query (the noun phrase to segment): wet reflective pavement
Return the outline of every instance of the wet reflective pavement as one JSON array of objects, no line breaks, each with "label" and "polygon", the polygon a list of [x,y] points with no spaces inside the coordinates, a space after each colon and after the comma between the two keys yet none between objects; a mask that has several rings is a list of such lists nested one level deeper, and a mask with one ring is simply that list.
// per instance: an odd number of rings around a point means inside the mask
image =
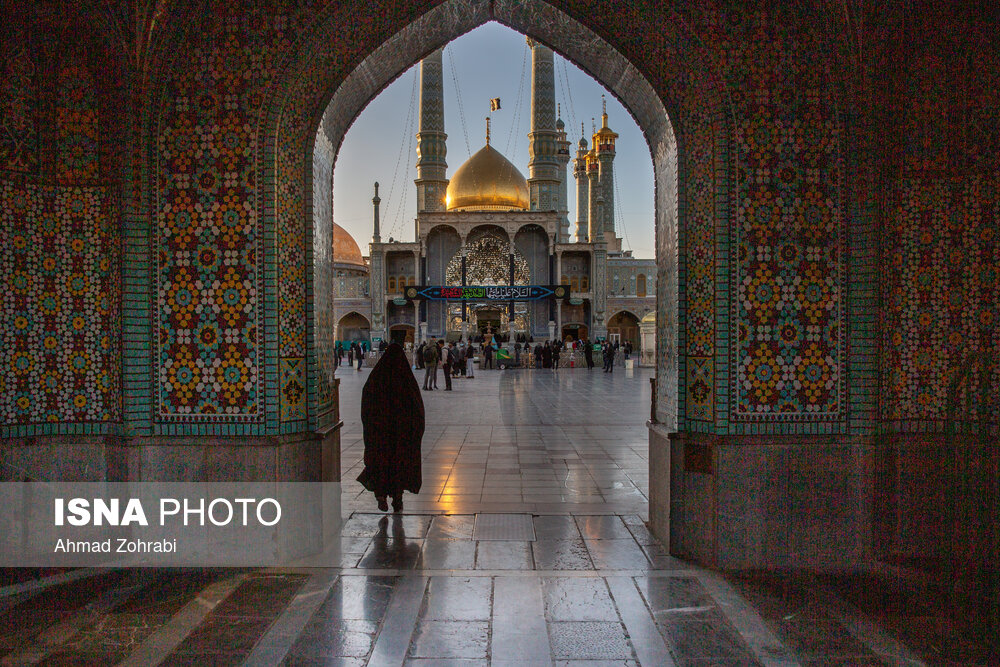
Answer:
[{"label": "wet reflective pavement", "polygon": [[[0,665],[465,665],[828,665],[989,664],[992,656],[974,645],[963,645],[943,622],[923,645],[904,615],[917,606],[906,604],[893,616],[870,590],[902,596],[888,581],[871,579],[726,575],[671,558],[646,528],[646,445],[642,417],[648,410],[648,373],[604,375],[578,371],[549,374],[515,371],[456,381],[455,392],[425,392],[429,425],[424,450],[424,492],[407,496],[404,514],[382,514],[356,484],[344,483],[345,520],[327,569],[78,571],[0,589]],[[351,480],[359,472],[360,424],[350,413],[368,371],[344,378],[344,477]],[[959,647],[943,661],[927,660],[935,645]],[[486,514],[509,514],[491,522],[476,517]],[[508,529],[520,539],[494,539]]]},{"label": "wet reflective pavement", "polygon": [[[491,512],[645,514],[648,503],[648,431],[645,424],[649,414],[651,369],[617,370],[611,374],[580,369],[540,370],[521,369],[504,371],[478,370],[474,378],[456,378],[453,391],[422,391],[427,425],[422,445],[423,484],[420,495],[404,497],[407,510],[458,513]],[[375,509],[373,497],[355,480],[362,469],[363,446],[359,396],[370,369],[339,372],[341,405],[344,508],[369,512]],[[421,383],[423,371],[417,371]]]}]

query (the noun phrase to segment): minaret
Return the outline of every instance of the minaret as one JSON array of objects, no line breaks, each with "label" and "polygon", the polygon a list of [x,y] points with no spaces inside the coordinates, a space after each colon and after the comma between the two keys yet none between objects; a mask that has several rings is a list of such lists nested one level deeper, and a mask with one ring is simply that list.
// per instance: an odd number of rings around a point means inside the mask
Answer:
[{"label": "minaret", "polygon": [[559,183],[556,209],[559,213],[560,225],[559,242],[570,242],[570,223],[568,217],[568,182],[567,166],[570,160],[570,143],[567,139],[564,122],[561,118],[561,106],[557,104],[557,118],[556,122],[557,136],[557,152]]},{"label": "minaret", "polygon": [[557,142],[554,72],[554,58],[552,50],[528,38],[528,43],[532,51],[531,122],[529,137],[529,192],[530,210],[558,210],[557,196],[559,184]]},{"label": "minaret", "polygon": [[446,171],[446,142],[447,136],[444,131],[444,115],[442,57],[443,49],[438,49],[421,61],[420,76],[419,126],[417,136],[417,177],[415,181],[417,193],[417,211],[442,211],[446,209],[445,199],[447,186]]},{"label": "minaret", "polygon": [[615,140],[620,136],[608,127],[608,117],[606,109],[606,101],[602,94],[602,127],[593,134],[593,146],[597,156],[600,172],[600,185],[603,197],[603,219],[601,227],[609,243],[617,236],[614,218],[614,187],[613,164],[615,153]]},{"label": "minaret", "polygon": [[587,162],[586,157],[588,152],[587,143],[584,137],[584,126],[581,122],[581,137],[578,144],[578,148],[574,162],[574,176],[576,180],[576,241],[582,243],[589,242],[589,183],[587,173]]},{"label": "minaret", "polygon": [[380,214],[379,216],[380,198],[378,193],[379,187],[379,182],[374,182],[374,196],[372,200],[373,206],[373,221],[374,225],[373,238],[373,243],[381,243],[380,234]]},{"label": "minaret", "polygon": [[588,212],[587,216],[589,225],[587,232],[588,242],[593,243],[604,242],[602,227],[602,216],[603,192],[600,181],[600,167],[596,151],[593,149],[586,154],[586,173],[588,184]]}]

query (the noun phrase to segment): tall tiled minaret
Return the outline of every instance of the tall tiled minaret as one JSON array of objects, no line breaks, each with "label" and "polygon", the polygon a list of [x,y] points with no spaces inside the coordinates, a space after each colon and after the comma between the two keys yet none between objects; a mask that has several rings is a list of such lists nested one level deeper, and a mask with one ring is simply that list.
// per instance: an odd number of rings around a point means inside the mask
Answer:
[{"label": "tall tiled minaret", "polygon": [[603,197],[603,217],[601,228],[609,242],[616,237],[616,232],[614,216],[614,184],[613,165],[615,154],[615,142],[619,135],[611,130],[608,126],[608,117],[606,109],[606,102],[602,97],[602,127],[593,134],[593,147],[596,153],[600,171],[600,186]]},{"label": "tall tiled minaret", "polygon": [[446,209],[445,199],[448,182],[446,176],[446,138],[444,119],[442,49],[438,49],[421,61],[420,79],[419,122],[417,137],[417,177],[415,181],[417,193],[417,211],[442,211]]},{"label": "tall tiled minaret", "polygon": [[588,149],[587,142],[584,136],[584,126],[581,122],[581,137],[578,144],[578,148],[574,162],[574,175],[576,182],[576,241],[582,243],[589,241],[589,181],[587,173],[587,158]]},{"label": "tall tiled minaret", "polygon": [[568,217],[568,179],[567,168],[570,158],[570,143],[567,139],[564,122],[561,118],[561,108],[557,104],[557,118],[556,122],[557,138],[557,152],[559,183],[556,209],[559,214],[560,223],[559,242],[570,242],[570,223]]},{"label": "tall tiled minaret", "polygon": [[543,211],[558,210],[559,169],[554,74],[554,56],[552,50],[528,38],[528,43],[532,51],[531,118],[529,137],[529,174],[528,178],[530,209]]}]

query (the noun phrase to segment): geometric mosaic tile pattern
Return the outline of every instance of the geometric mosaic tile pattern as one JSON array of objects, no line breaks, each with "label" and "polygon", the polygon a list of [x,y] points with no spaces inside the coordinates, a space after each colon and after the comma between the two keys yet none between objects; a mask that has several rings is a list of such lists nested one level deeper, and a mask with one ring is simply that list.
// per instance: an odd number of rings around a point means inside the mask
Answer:
[{"label": "geometric mosaic tile pattern", "polygon": [[22,172],[34,172],[38,166],[38,81],[35,64],[29,51],[30,45],[22,41],[16,51],[0,62],[0,169]]},{"label": "geometric mosaic tile pattern", "polygon": [[684,156],[686,166],[687,200],[685,276],[687,373],[685,406],[687,419],[710,422],[714,420],[715,388],[714,362],[715,344],[716,218],[715,214],[716,192],[715,174],[718,167],[713,142],[714,133],[708,111],[702,109],[681,120],[683,126],[688,129],[684,136],[689,139]]},{"label": "geometric mosaic tile pattern", "polygon": [[256,135],[250,120],[259,112],[253,101],[264,76],[260,45],[247,36],[248,16],[234,21],[217,16],[188,52],[192,61],[179,66],[166,92],[157,146],[155,215],[157,344],[157,414],[160,421],[260,421],[263,417],[261,321],[262,307],[263,248],[256,203]]},{"label": "geometric mosaic tile pattern", "polygon": [[[939,422],[947,418],[950,398],[959,409],[954,418],[997,422],[998,414],[979,415],[979,371],[968,373],[962,369],[989,353],[993,354],[993,387],[1000,386],[996,356],[1000,331],[1000,300],[998,294],[1000,258],[1000,205],[997,198],[1000,188],[999,179],[977,176],[965,179],[922,178],[901,180],[897,189],[898,203],[886,235],[891,241],[887,255],[887,278],[884,284],[883,343],[885,358],[881,414],[888,421]],[[954,397],[950,389],[958,373],[964,374]]]},{"label": "geometric mosaic tile pattern", "polygon": [[0,263],[10,278],[5,280],[3,296],[2,348],[5,352],[0,377],[0,411],[6,425],[115,422],[120,420],[120,306],[117,207],[106,188],[40,186],[4,180],[0,184]]},{"label": "geometric mosaic tile pattern", "polygon": [[[840,127],[822,71],[795,66],[795,54],[781,48],[780,43],[762,38],[751,46],[756,69],[747,77],[742,116],[735,128],[736,157],[743,172],[738,184],[731,306],[737,329],[733,338],[734,366],[731,372],[733,421],[841,421],[844,417],[844,337],[845,225],[842,202],[843,174]],[[782,64],[775,70],[757,61]]]},{"label": "geometric mosaic tile pattern", "polygon": [[[781,4],[741,11],[681,1],[652,9],[626,8],[586,21],[630,58],[670,102],[679,153],[680,209],[666,217],[683,222],[680,287],[661,262],[656,279],[684,319],[668,321],[662,297],[657,327],[662,337],[682,325],[683,350],[660,344],[659,369],[677,368],[683,417],[726,432],[797,422],[844,423],[849,398],[845,360],[862,346],[849,336],[847,305],[856,303],[847,239],[860,205],[848,181],[845,154],[854,173],[856,124],[841,122],[837,89],[855,74],[838,71],[840,37],[810,23],[801,8]],[[164,18],[163,43],[180,45],[175,61],[159,61],[159,46],[149,51],[167,83],[153,91],[152,144],[124,150],[152,156],[149,174],[136,170],[136,185],[148,178],[151,189],[134,200],[149,199],[151,284],[131,287],[151,290],[152,396],[154,419],[163,422],[249,422],[247,433],[272,416],[289,424],[323,411],[334,395],[327,379],[332,316],[321,307],[330,288],[323,227],[306,230],[306,156],[320,99],[370,51],[420,16],[428,6],[403,3],[380,16],[362,4],[265,0],[198,14],[197,25]],[[14,351],[0,374],[5,424],[120,420],[119,209],[114,187],[88,187],[116,172],[100,160],[106,86],[67,59],[57,63],[19,27],[0,44],[0,195],[3,205],[4,314],[3,349]],[[996,56],[960,44],[975,57],[967,75],[953,72],[948,48],[901,73],[879,63],[912,109],[886,109],[897,130],[902,172],[882,194],[889,204],[869,217],[885,239],[878,258],[884,310],[880,315],[879,414],[883,420],[939,423],[947,411],[949,384],[967,356],[997,346],[997,160]],[[496,2],[489,9],[517,17],[599,70],[608,63],[574,40],[579,31],[553,4]],[[451,36],[449,21],[486,20],[485,4],[458,1],[443,6],[445,19],[403,35],[410,46]],[[676,26],[652,37],[633,30],[645,10]],[[949,35],[975,34],[976,25],[956,9],[960,24]],[[387,82],[401,69],[361,72],[359,76]],[[677,256],[665,233],[656,239],[661,257]],[[630,83],[609,68],[603,80]],[[578,20],[585,9],[564,3]]]},{"label": "geometric mosaic tile pattern", "polygon": [[91,182],[97,179],[99,166],[97,97],[92,78],[85,68],[73,65],[65,68],[59,73],[56,116],[58,154],[56,166],[57,178],[61,183]]}]

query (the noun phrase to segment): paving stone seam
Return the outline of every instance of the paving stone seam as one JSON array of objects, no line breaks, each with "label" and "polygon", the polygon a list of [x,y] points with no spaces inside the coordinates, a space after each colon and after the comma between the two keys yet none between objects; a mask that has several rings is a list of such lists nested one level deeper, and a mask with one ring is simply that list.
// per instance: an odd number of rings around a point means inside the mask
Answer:
[{"label": "paving stone seam", "polygon": [[126,602],[154,578],[150,577],[147,581],[124,587],[113,587],[100,593],[95,600],[85,605],[67,617],[46,628],[35,638],[32,646],[20,648],[0,659],[0,665],[36,664],[43,661],[49,655],[63,646],[83,628]]},{"label": "paving stone seam", "polygon": [[312,569],[310,577],[260,639],[245,660],[244,667],[267,667],[280,664],[290,651],[312,617],[322,604],[340,575],[337,571],[324,571],[317,573]]},{"label": "paving stone seam", "polygon": [[118,667],[147,667],[151,665],[157,665],[168,657],[206,617],[214,609],[224,600],[247,578],[247,574],[240,574],[214,583],[205,588],[192,600],[183,607],[163,626],[144,640],[129,656],[119,663]]},{"label": "paving stone seam", "polygon": [[368,664],[389,667],[404,664],[409,652],[419,613],[421,609],[429,580],[428,576],[414,574],[410,571],[403,571],[394,589],[380,629],[373,646]]},{"label": "paving stone seam", "polygon": [[766,667],[801,667],[794,655],[767,626],[750,603],[741,596],[717,573],[701,570],[696,572],[695,576],[713,599],[721,611],[743,639],[754,656]]},{"label": "paving stone seam", "polygon": [[904,644],[887,633],[857,607],[844,600],[831,588],[814,581],[812,589],[813,595],[823,603],[828,613],[842,625],[851,635],[872,652],[894,665],[904,665],[918,667],[925,667],[926,663]]},{"label": "paving stone seam", "polygon": [[117,570],[119,568],[80,568],[72,571],[10,585],[0,588],[0,598],[29,593],[41,592],[54,586],[83,579],[97,577]]},{"label": "paving stone seam", "polygon": [[659,630],[651,613],[638,590],[632,577],[608,576],[606,581],[622,621],[624,624],[640,665],[671,667],[676,665],[673,656],[677,653]]}]

